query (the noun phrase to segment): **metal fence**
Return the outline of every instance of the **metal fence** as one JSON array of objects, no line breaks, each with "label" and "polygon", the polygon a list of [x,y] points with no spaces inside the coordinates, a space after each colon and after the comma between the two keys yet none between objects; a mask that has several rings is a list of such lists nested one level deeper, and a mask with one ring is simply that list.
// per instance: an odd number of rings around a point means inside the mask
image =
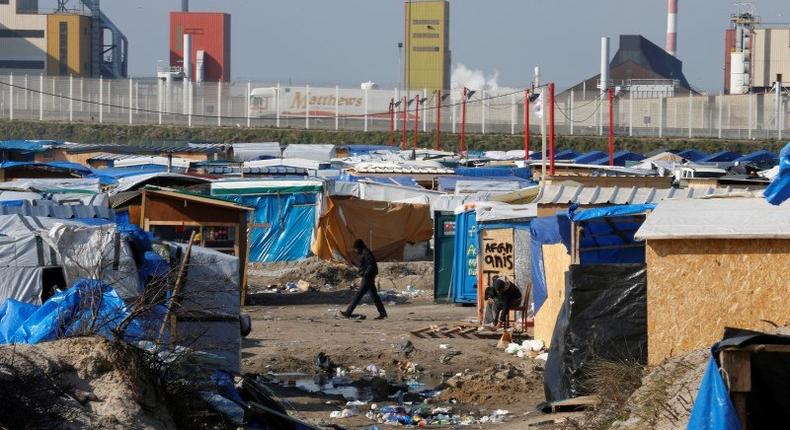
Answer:
[{"label": "metal fence", "polygon": [[[419,128],[423,133],[434,130],[438,121],[443,132],[459,132],[464,113],[461,91],[455,90],[445,94],[425,90],[408,92],[397,89],[364,89],[286,85],[268,82],[196,83],[150,79],[113,80],[19,75],[0,75],[0,118],[6,119],[117,124],[247,127],[272,127],[310,129],[381,131]],[[655,98],[634,98],[625,91],[615,98],[613,121],[617,136],[741,138],[781,138],[787,135],[787,113],[785,100],[774,95],[705,96],[695,95]],[[501,133],[522,134],[524,124],[524,92],[520,90],[476,91],[466,102],[465,129],[467,133]],[[608,133],[609,113],[608,100],[587,93],[582,95],[567,91],[556,96],[556,133],[572,135],[604,135]],[[540,119],[530,108],[531,131],[538,132]]]}]

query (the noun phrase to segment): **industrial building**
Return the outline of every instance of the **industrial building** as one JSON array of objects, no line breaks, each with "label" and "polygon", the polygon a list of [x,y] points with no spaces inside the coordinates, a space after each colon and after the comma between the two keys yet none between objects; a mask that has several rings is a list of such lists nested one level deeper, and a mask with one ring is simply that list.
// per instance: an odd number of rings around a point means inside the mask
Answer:
[{"label": "industrial building", "polygon": [[[607,87],[618,86],[633,92],[635,98],[668,97],[691,91],[691,86],[683,74],[681,61],[662,48],[640,35],[620,35],[619,49],[615,55],[609,63]],[[576,95],[583,98],[593,98],[599,95],[602,75],[598,74],[572,87]]]},{"label": "industrial building", "polygon": [[724,89],[727,94],[765,93],[771,91],[775,86],[775,82],[785,82],[782,87],[788,87],[790,79],[790,25],[780,26],[762,23],[760,18],[754,14],[752,10],[745,10],[732,15],[730,20],[733,27],[725,31],[724,82]]},{"label": "industrial building", "polygon": [[61,0],[53,12],[45,14],[41,11],[37,0],[0,0],[0,73],[29,74],[43,74],[55,76],[98,77],[116,78],[127,77],[128,43],[126,38],[101,10],[97,0]]},{"label": "industrial building", "polygon": [[410,0],[405,2],[405,49],[404,68],[405,88],[421,90],[423,89],[434,90],[448,89],[450,87],[451,53],[449,47],[449,3],[444,0]]},{"label": "industrial building", "polygon": [[229,82],[231,75],[231,18],[229,14],[213,12],[188,12],[188,2],[183,2],[182,11],[170,13],[170,64],[172,68],[183,67],[184,76],[196,82]]}]

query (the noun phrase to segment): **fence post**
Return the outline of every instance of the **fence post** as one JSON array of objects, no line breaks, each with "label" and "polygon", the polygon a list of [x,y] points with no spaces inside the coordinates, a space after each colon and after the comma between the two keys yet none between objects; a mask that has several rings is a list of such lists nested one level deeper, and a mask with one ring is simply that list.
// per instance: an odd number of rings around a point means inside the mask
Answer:
[{"label": "fence post", "polygon": [[218,80],[217,85],[217,124],[220,128],[222,124],[222,82]]},{"label": "fence post", "polygon": [[[393,106],[394,112],[393,130],[394,132],[399,130],[399,109]],[[393,100],[397,102],[400,101],[400,96],[399,89],[395,87],[394,92],[394,96]]]},{"label": "fence post", "polygon": [[162,90],[163,86],[163,82],[161,79],[157,79],[157,91],[158,113],[158,124],[162,126],[162,117],[163,103]]},{"label": "fence post", "polygon": [[661,138],[663,137],[664,115],[664,97],[662,96],[660,97],[659,98],[659,122],[658,137]]},{"label": "fence post", "polygon": [[309,116],[310,108],[310,96],[309,85],[306,85],[305,90],[305,128],[309,130],[309,124],[310,114]]},{"label": "fence post", "polygon": [[187,105],[188,119],[188,127],[192,127],[193,102],[193,91],[191,79],[187,79],[187,101],[188,107]]},{"label": "fence post", "polygon": [[13,90],[14,81],[13,78],[13,73],[11,73],[9,77],[9,119],[12,120],[14,119],[14,100],[13,95],[14,97]]},{"label": "fence post", "polygon": [[[423,110],[423,133],[427,132],[427,124],[428,116],[426,111],[424,107]],[[427,88],[424,88],[422,97],[427,100]]]},{"label": "fence post", "polygon": [[633,137],[633,106],[634,102],[633,91],[629,90],[629,137]]},{"label": "fence post", "polygon": [[336,85],[335,90],[335,130],[339,130],[339,85]]},{"label": "fence post", "polygon": [[367,132],[368,130],[368,89],[367,87],[362,91],[364,91],[364,95],[363,93],[364,99],[364,131]]},{"label": "fence post", "polygon": [[[111,79],[108,83],[107,94],[107,108],[108,113],[112,113],[112,81]],[[54,80],[53,78],[53,95],[54,93]]]},{"label": "fence post", "polygon": [[84,78],[80,76],[80,112],[84,112]]},{"label": "fence post", "polygon": [[104,90],[103,85],[103,76],[100,76],[99,81],[99,123],[103,123],[104,99],[103,94]]},{"label": "fence post", "polygon": [[279,128],[280,126],[280,99],[281,89],[279,81],[276,86],[275,98],[276,110],[276,127]]},{"label": "fence post", "polygon": [[718,121],[718,139],[722,139],[722,101],[723,93],[720,93],[720,95],[717,99]]},{"label": "fence post", "polygon": [[511,135],[515,135],[516,111],[516,97],[515,93],[511,95]]},{"label": "fence post", "polygon": [[481,132],[482,134],[486,134],[486,99],[485,90],[481,90],[480,92],[481,102]]},{"label": "fence post", "polygon": [[129,102],[127,107],[128,111],[129,125],[133,125],[133,94],[134,96],[133,90],[133,86],[134,84],[132,79],[131,76],[128,80],[129,86],[129,93],[128,102]]},{"label": "fence post", "polygon": [[571,91],[569,103],[569,126],[570,130],[569,131],[570,135],[574,135],[574,111],[575,97],[575,93],[573,88],[571,88]]},{"label": "fence post", "polygon": [[70,74],[69,79],[69,122],[73,122],[73,99],[74,101],[73,94],[73,74]]},{"label": "fence post", "polygon": [[[251,92],[251,83],[249,80],[247,84],[246,101],[246,114],[247,128],[251,127]],[[276,100],[276,96],[275,94],[275,98]]]},{"label": "fence post", "polygon": [[692,109],[693,109],[692,91],[690,89],[689,93],[688,104],[688,138],[691,139],[692,137],[692,129],[693,113]]},{"label": "fence post", "polygon": [[[452,133],[455,134],[456,132],[457,111],[457,108],[456,103],[451,103],[452,105],[452,109],[451,113],[452,113],[451,117],[452,125]],[[452,97],[451,100],[452,102]]]},{"label": "fence post", "polygon": [[29,75],[25,73],[25,78],[24,83],[25,87],[24,98],[24,108],[26,111],[29,110]]},{"label": "fence post", "polygon": [[44,109],[43,111],[44,95],[43,89],[44,83],[44,77],[42,73],[40,76],[39,101],[39,120],[42,121],[44,120]]},{"label": "fence post", "polygon": [[748,104],[748,139],[750,140],[752,139],[753,119],[753,103],[755,95],[753,94],[749,94],[748,99],[749,103]]}]

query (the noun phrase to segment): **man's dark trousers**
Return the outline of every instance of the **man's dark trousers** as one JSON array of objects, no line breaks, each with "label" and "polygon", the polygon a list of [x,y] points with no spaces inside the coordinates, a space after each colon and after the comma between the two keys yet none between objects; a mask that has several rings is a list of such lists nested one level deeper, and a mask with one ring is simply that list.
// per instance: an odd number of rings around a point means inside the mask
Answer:
[{"label": "man's dark trousers", "polygon": [[378,311],[380,316],[388,316],[376,289],[375,282],[375,277],[362,277],[360,287],[346,311],[346,315],[352,315],[354,310],[362,299],[365,294],[369,293]]}]

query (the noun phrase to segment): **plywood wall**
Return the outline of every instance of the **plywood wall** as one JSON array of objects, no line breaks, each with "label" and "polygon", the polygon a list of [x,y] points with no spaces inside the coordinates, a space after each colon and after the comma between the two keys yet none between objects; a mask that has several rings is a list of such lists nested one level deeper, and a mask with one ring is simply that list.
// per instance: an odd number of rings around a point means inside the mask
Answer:
[{"label": "plywood wall", "polygon": [[647,242],[646,258],[648,270],[648,365],[657,365],[666,358],[683,354],[697,348],[706,348],[721,339],[725,326],[756,330],[770,330],[773,326],[760,320],[768,320],[780,325],[790,324],[790,240],[656,240]]},{"label": "plywood wall", "polygon": [[535,316],[534,323],[534,338],[544,341],[546,347],[550,344],[556,320],[565,298],[565,272],[567,271],[571,261],[570,257],[564,245],[560,244],[546,245],[542,245],[544,266],[546,280],[547,298]]}]

